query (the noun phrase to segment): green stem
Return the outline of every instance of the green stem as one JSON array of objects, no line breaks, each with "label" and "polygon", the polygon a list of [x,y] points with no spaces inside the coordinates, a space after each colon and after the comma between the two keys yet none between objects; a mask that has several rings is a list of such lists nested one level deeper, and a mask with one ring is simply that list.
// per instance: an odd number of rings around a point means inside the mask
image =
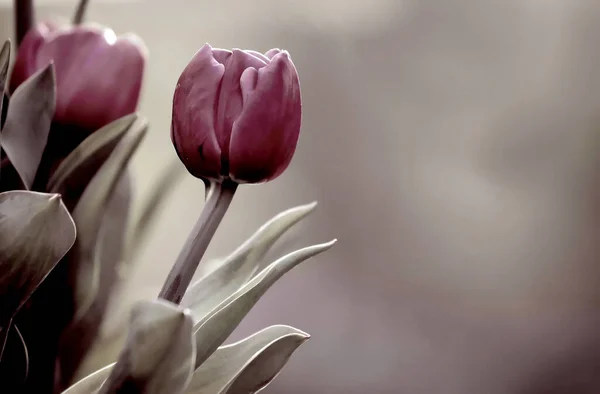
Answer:
[{"label": "green stem", "polygon": [[238,185],[238,184],[228,180],[221,183],[211,183],[205,205],[201,214],[197,222],[189,236],[167,278],[159,295],[160,298],[179,304],[186,290],[189,285],[196,270],[207,248],[226,212],[232,200]]},{"label": "green stem", "polygon": [[30,29],[33,24],[34,24],[35,16],[33,0],[14,0],[15,29],[16,29],[15,33],[16,45],[17,49],[19,47],[24,37]]},{"label": "green stem", "polygon": [[76,11],[73,20],[73,24],[76,25],[81,24],[84,20],[85,13],[89,2],[89,0],[80,0],[76,9]]}]

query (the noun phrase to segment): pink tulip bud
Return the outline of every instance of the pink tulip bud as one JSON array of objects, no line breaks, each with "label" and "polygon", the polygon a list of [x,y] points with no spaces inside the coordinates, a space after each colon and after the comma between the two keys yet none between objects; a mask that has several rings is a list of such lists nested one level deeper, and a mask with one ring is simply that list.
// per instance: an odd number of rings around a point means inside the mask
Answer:
[{"label": "pink tulip bud", "polygon": [[301,96],[297,71],[287,52],[274,48],[264,55],[255,51],[235,49],[231,51],[213,48],[206,43],[194,56],[179,78],[174,94],[171,135],[177,153],[191,174],[200,178],[218,180],[229,178],[239,183],[256,183],[274,179],[287,168],[295,151],[301,124]]},{"label": "pink tulip bud", "polygon": [[27,33],[18,51],[10,83],[12,91],[25,80],[53,60],[55,68],[57,88],[55,122],[80,126],[85,128],[96,129],[135,111],[139,100],[145,60],[147,52],[141,40],[135,36],[129,35],[118,38],[112,30],[98,25],[84,25],[59,27],[50,23],[41,23]]}]

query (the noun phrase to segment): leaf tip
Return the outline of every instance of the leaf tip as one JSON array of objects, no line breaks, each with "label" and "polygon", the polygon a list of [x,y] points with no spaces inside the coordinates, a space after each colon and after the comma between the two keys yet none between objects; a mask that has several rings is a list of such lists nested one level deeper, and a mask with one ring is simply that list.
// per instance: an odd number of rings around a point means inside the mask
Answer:
[{"label": "leaf tip", "polygon": [[316,200],[302,206],[306,211],[312,211],[317,207],[318,203]]},{"label": "leaf tip", "polygon": [[335,238],[330,241],[325,243],[324,243],[316,245],[314,246],[320,247],[325,250],[330,248],[335,244],[338,242],[337,238]]},{"label": "leaf tip", "polygon": [[1,48],[0,53],[3,56],[7,56],[4,54],[10,54],[11,46],[11,41],[10,39],[6,39]]}]

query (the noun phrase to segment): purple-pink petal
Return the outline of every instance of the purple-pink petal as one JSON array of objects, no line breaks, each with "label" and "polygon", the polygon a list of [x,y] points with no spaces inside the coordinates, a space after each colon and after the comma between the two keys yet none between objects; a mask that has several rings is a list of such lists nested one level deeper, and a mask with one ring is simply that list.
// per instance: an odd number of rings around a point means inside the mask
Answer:
[{"label": "purple-pink petal", "polygon": [[235,48],[225,65],[225,71],[219,93],[219,100],[217,106],[217,122],[216,127],[218,139],[223,153],[222,161],[226,166],[228,162],[229,143],[234,121],[239,117],[242,111],[242,98],[240,86],[240,79],[244,70],[251,68],[258,69],[266,66],[267,62],[252,54]]},{"label": "purple-pink petal", "polygon": [[172,138],[179,156],[191,173],[195,176],[209,178],[219,178],[221,171],[221,151],[215,131],[215,102],[217,101],[219,88],[225,69],[214,57],[212,48],[205,46],[197,52],[179,78],[175,91],[173,101],[172,128]]},{"label": "purple-pink petal", "polygon": [[274,56],[282,52],[281,49],[275,48],[273,48],[266,52],[265,55],[268,59],[273,59]]},{"label": "purple-pink petal", "polygon": [[51,24],[40,24],[28,34],[17,54],[15,72],[11,80],[11,86],[15,87],[38,70],[46,66],[51,60],[55,64],[57,95],[56,110],[54,120],[61,123],[71,124],[90,129],[97,129],[123,116],[135,112],[139,99],[147,51],[140,39],[132,35],[118,39],[112,30],[98,25],[90,25],[57,27]]},{"label": "purple-pink petal", "polygon": [[301,123],[301,96],[297,72],[287,52],[280,52],[274,56],[269,65],[256,71],[247,70],[244,74],[241,83],[241,89],[244,99],[242,113],[234,123],[229,150],[230,174],[233,179],[241,183],[248,182],[252,183],[273,179],[286,169],[290,162],[296,147]]}]

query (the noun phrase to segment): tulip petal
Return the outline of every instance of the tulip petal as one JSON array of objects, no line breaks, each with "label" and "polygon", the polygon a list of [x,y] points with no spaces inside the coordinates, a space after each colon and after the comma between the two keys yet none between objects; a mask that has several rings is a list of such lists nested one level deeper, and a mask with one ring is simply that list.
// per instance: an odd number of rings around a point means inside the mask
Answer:
[{"label": "tulip petal", "polygon": [[241,77],[241,90],[243,98],[243,110],[238,119],[234,122],[229,149],[230,167],[230,177],[240,183],[254,183],[274,179],[286,169],[290,162],[296,147],[301,124],[301,96],[297,71],[286,51],[275,55],[269,65],[257,71],[247,69]]},{"label": "tulip petal", "polygon": [[9,91],[13,93],[17,87],[32,75],[45,66],[48,62],[40,64],[36,59],[38,52],[47,36],[56,29],[55,24],[44,22],[38,24],[35,28],[31,29],[25,36],[19,47],[11,75],[9,87]]},{"label": "tulip petal", "polygon": [[219,88],[225,69],[219,60],[223,60],[223,53],[217,54],[218,60],[213,56],[212,48],[207,44],[198,51],[180,76],[174,93],[171,132],[171,136],[178,155],[190,173],[196,177],[219,178],[221,170],[221,151],[215,132],[215,116],[216,110],[215,103],[217,99]]},{"label": "tulip petal", "polygon": [[40,48],[36,58],[37,65],[46,63],[51,60],[55,62],[57,81],[57,106],[55,120],[62,123],[73,124],[92,129],[101,127],[112,121],[135,111],[140,94],[145,58],[145,49],[139,46],[139,40],[126,39],[117,39],[115,33],[110,29],[93,26],[83,26],[56,30]]},{"label": "tulip petal", "polygon": [[265,55],[267,58],[271,60],[276,55],[282,52],[282,50],[278,48],[273,48],[266,52]]},{"label": "tulip petal", "polygon": [[251,50],[246,50],[243,52],[245,52],[254,56],[265,62],[265,65],[269,63],[271,58],[257,51]]},{"label": "tulip petal", "polygon": [[[243,103],[240,85],[240,79],[246,69],[259,69],[268,65],[263,56],[255,52],[245,51],[234,49],[225,66],[225,70],[220,91],[217,112],[217,122],[216,127],[219,144],[222,150],[222,166],[228,167],[229,159],[229,146],[233,125],[235,121],[240,115],[243,109]],[[222,172],[225,176],[229,172],[227,168],[222,168]]]}]

